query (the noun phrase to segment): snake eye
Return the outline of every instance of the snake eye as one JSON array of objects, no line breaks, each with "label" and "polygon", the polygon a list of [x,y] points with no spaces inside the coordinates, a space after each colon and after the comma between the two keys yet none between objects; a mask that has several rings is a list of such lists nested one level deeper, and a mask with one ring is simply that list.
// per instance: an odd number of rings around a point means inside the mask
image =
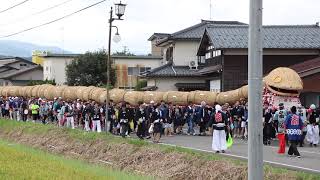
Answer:
[{"label": "snake eye", "polygon": [[279,76],[277,76],[273,78],[273,82],[278,83],[280,83],[282,80],[283,79]]}]

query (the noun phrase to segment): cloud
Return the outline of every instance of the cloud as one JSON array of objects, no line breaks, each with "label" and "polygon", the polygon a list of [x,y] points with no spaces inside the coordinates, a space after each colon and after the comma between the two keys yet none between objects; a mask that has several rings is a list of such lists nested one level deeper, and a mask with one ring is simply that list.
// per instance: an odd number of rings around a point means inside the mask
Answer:
[{"label": "cloud", "polygon": [[[140,54],[150,52],[150,43],[146,40],[155,32],[159,32],[172,33],[200,22],[201,19],[209,19],[210,15],[210,0],[127,0],[127,9],[124,17],[125,21],[114,21],[114,25],[118,26],[122,40],[119,44],[112,43],[113,51],[121,51],[125,45],[133,52]],[[47,45],[53,45],[61,47],[74,52],[80,52],[91,51],[107,47],[109,10],[113,3],[118,1],[113,0],[104,3],[71,17],[59,22],[9,38],[11,39]],[[57,8],[40,15],[29,17],[30,14],[65,1],[66,0],[30,0],[30,1],[5,13],[0,14],[0,24],[8,24],[10,25],[0,26],[0,35],[9,34],[62,16],[99,1],[97,0],[73,0],[62,7]],[[320,0],[308,0],[304,1],[298,0],[264,0],[263,11],[263,20],[264,24],[313,24],[320,19],[320,14],[318,10],[320,4]],[[212,0],[212,6],[211,11],[213,20],[236,20],[248,23],[249,19],[249,0]],[[20,2],[20,0],[0,1],[0,10]],[[15,23],[15,20],[23,18],[23,21]]]}]

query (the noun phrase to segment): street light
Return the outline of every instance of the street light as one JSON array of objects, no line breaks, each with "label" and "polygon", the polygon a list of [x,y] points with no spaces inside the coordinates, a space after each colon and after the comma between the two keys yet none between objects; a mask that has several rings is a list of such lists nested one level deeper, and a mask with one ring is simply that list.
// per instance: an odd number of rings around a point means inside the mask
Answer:
[{"label": "street light", "polygon": [[121,18],[124,14],[126,6],[126,4],[122,4],[120,0],[120,3],[116,3],[115,6],[115,13],[118,17],[118,19],[122,19]]},{"label": "street light", "polygon": [[119,43],[121,40],[121,35],[120,37],[119,33],[116,33],[113,38],[113,40],[115,43]]},{"label": "street light", "polygon": [[121,39],[120,35],[118,31],[118,27],[117,26],[113,26],[111,27],[115,27],[117,31],[116,32],[114,36],[113,35],[113,40],[116,44],[117,43],[121,41]]},{"label": "street light", "polygon": [[[107,123],[109,120],[109,105],[110,101],[109,94],[110,79],[110,75],[111,63],[110,65],[111,59],[111,41],[112,27],[116,27],[114,26],[112,26],[112,22],[115,20],[124,20],[120,18],[124,15],[125,11],[126,4],[122,4],[120,0],[120,3],[116,3],[115,6],[115,14],[119,17],[117,18],[113,18],[113,8],[112,6],[110,11],[109,26],[109,33],[108,46],[108,50],[107,69],[107,89],[106,108],[106,112],[105,127],[106,133],[108,132],[107,127]],[[116,26],[117,30],[117,32],[114,38],[115,43],[117,41],[119,42],[121,39],[118,32],[118,28]]]}]

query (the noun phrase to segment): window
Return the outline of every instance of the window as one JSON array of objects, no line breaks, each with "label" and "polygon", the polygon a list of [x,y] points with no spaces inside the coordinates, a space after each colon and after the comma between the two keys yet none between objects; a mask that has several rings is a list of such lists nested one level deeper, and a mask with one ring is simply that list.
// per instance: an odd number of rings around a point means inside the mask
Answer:
[{"label": "window", "polygon": [[208,50],[205,55],[205,59],[210,59],[216,57],[221,56],[221,50],[216,50],[210,49],[212,50]]},{"label": "window", "polygon": [[206,60],[205,56],[197,56],[198,60],[198,64],[205,64],[205,58]]},{"label": "window", "polygon": [[128,75],[132,75],[130,76],[134,75],[135,76],[139,75],[139,68],[137,67],[128,67]]},{"label": "window", "polygon": [[47,72],[49,68],[48,67],[47,65],[45,68],[45,69]]},{"label": "window", "polygon": [[211,53],[209,52],[205,54],[205,59],[210,59],[211,57]]},{"label": "window", "polygon": [[139,74],[141,75],[145,73],[146,73],[146,72],[151,70],[151,67],[140,67]]},{"label": "window", "polygon": [[205,49],[210,50],[214,49],[214,47],[213,46],[209,46]]},{"label": "window", "polygon": [[28,65],[26,64],[20,64],[21,67],[26,66]]},{"label": "window", "polygon": [[166,61],[172,61],[173,59],[173,47],[169,47],[168,49],[167,47],[166,54]]},{"label": "window", "polygon": [[214,56],[220,56],[221,54],[221,50],[216,50],[215,53],[216,51],[216,55]]}]

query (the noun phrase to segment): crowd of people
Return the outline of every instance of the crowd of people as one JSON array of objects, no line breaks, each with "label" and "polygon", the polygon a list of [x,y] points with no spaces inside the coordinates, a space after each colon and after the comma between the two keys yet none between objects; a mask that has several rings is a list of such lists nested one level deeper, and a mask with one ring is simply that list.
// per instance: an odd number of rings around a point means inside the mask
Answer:
[{"label": "crowd of people", "polygon": [[[156,143],[160,142],[161,136],[171,136],[179,134],[206,136],[204,135],[213,135],[212,149],[218,153],[220,152],[224,153],[227,148],[225,143],[229,137],[246,140],[248,133],[248,103],[243,99],[237,102],[233,105],[227,104],[219,105],[217,103],[211,106],[203,102],[199,105],[190,103],[186,106],[180,106],[165,102],[157,103],[153,101],[147,104],[141,102],[137,106],[133,106],[125,102],[118,103],[110,102],[108,113],[106,113],[106,105],[97,103],[93,101],[88,101],[84,102],[79,99],[75,101],[65,101],[60,98],[56,98],[52,101],[39,98],[33,98],[27,99],[20,97],[1,97],[0,102],[1,107],[0,116],[2,117],[19,121],[40,121],[44,124],[51,123],[72,128],[80,128],[86,131],[108,131],[113,134],[125,137],[135,133],[140,139],[147,139],[151,138]],[[296,147],[298,145],[303,146],[306,138],[310,146],[317,146],[319,139],[319,129],[318,125],[319,117],[319,110],[312,104],[308,110],[302,107],[293,107],[289,110],[285,109],[282,102],[277,109],[267,104],[263,106],[263,143],[270,146],[272,139],[279,137],[279,153],[283,153],[286,144],[290,141],[291,145],[289,151],[290,155],[294,154],[300,157]]]},{"label": "crowd of people", "polygon": [[277,109],[267,104],[264,105],[263,114],[264,121],[263,136],[263,143],[266,145],[270,145],[272,139],[277,137],[279,140],[279,148],[278,153],[282,154],[286,152],[285,151],[286,144],[290,145],[288,153],[290,156],[293,155],[300,158],[300,154],[297,149],[297,146],[303,147],[305,144],[305,140],[308,142],[310,147],[317,147],[319,140],[319,126],[320,108],[318,108],[313,104],[307,109],[300,105],[296,106],[293,106],[289,109],[285,109],[284,104],[280,103]]}]

